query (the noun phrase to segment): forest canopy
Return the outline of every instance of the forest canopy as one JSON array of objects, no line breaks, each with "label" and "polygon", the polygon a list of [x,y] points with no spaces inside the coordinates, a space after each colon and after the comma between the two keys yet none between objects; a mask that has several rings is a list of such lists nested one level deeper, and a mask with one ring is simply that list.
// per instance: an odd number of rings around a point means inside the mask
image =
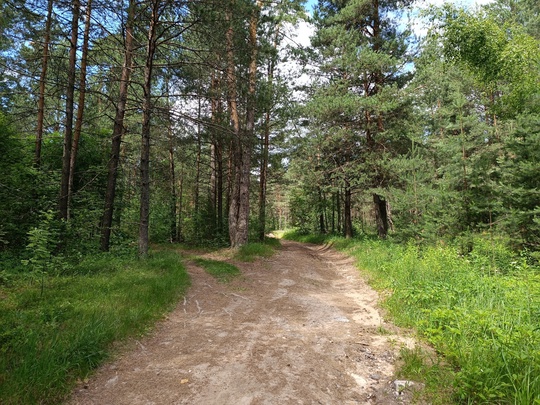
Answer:
[{"label": "forest canopy", "polygon": [[[22,255],[38,233],[52,255],[96,251],[136,243],[140,255],[146,255],[150,241],[240,246],[250,241],[263,240],[270,230],[287,228],[350,237],[362,234],[424,244],[443,240],[460,242],[466,252],[474,249],[474,235],[502,238],[513,249],[530,252],[533,257],[540,247],[540,202],[538,173],[540,154],[540,26],[536,2],[499,0],[474,10],[448,5],[428,10],[429,34],[419,38],[405,22],[416,6],[412,1],[320,0],[310,11],[304,1],[138,1],[12,1],[0,5],[0,146],[3,158],[0,164],[0,249],[7,255]],[[311,46],[301,46],[293,39],[299,23],[313,27]]]}]

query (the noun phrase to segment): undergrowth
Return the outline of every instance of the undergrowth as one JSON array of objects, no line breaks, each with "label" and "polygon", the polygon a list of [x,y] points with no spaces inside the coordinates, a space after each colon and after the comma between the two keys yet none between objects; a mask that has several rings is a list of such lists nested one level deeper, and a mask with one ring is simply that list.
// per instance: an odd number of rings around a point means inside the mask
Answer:
[{"label": "undergrowth", "polygon": [[200,258],[193,259],[195,263],[203,268],[209,274],[216,278],[218,281],[226,283],[231,281],[232,279],[240,274],[240,270],[235,266],[226,262],[222,261],[213,260]]},{"label": "undergrowth", "polygon": [[[447,245],[419,247],[414,244],[398,245],[389,241],[332,239],[334,246],[354,257],[374,287],[387,292],[384,304],[397,324],[415,328],[444,358],[445,366],[439,365],[436,372],[430,371],[434,381],[440,383],[442,396],[445,382],[437,376],[449,370],[452,375],[446,381],[453,381],[452,400],[457,403],[540,405],[540,269],[529,264],[526,259],[509,251],[501,241],[478,238],[474,242],[475,250],[464,256],[458,246]],[[423,365],[417,375],[429,379],[428,370],[434,366]],[[420,354],[410,354],[404,365],[421,361]],[[444,403],[444,399],[430,401],[431,403]]]},{"label": "undergrowth", "polygon": [[85,377],[109,355],[112,343],[131,336],[143,333],[173,305],[189,286],[189,278],[178,255],[171,252],[152,253],[146,261],[106,254],[81,259],[80,264],[71,266],[64,265],[60,271],[51,271],[37,283],[25,268],[9,270],[8,282],[0,286],[0,403],[5,404],[58,404],[68,394],[77,380]]},{"label": "undergrowth", "polygon": [[279,240],[274,238],[266,238],[264,243],[256,242],[249,243],[240,247],[234,255],[234,259],[241,261],[247,262],[251,262],[255,260],[260,257],[269,257],[273,255],[280,245]]}]

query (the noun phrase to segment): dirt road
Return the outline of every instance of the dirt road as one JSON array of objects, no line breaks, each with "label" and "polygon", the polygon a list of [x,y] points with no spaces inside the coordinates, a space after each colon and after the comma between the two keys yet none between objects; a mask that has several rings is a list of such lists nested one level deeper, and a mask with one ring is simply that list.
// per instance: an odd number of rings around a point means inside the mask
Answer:
[{"label": "dirt road", "polygon": [[69,404],[127,405],[144,404],[236,405],[247,404],[380,404],[408,403],[407,397],[396,395],[392,381],[395,361],[401,345],[412,344],[412,339],[397,335],[396,328],[384,322],[376,308],[377,294],[362,281],[351,260],[327,248],[283,241],[281,250],[275,256],[254,263],[238,264],[243,274],[227,284],[218,283],[201,269],[190,265],[188,270],[192,278],[192,286],[184,301],[160,324],[152,335],[135,343],[131,350],[103,367],[86,383],[75,390]]}]

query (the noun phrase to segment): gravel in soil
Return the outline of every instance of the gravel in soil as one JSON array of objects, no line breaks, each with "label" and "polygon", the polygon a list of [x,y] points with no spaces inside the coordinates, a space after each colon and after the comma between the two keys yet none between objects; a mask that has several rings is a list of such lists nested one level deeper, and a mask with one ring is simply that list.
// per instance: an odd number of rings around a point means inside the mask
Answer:
[{"label": "gravel in soil", "polygon": [[394,367],[401,345],[414,346],[414,340],[392,325],[384,321],[377,306],[378,296],[362,279],[350,259],[326,247],[282,241],[282,247],[274,256],[251,263],[233,263],[241,269],[241,275],[228,283],[220,283],[192,263],[187,267],[193,283],[186,297],[150,335],[130,345],[129,349],[101,368],[87,381],[81,383],[74,391],[69,404],[129,405],[142,404],[238,405],[245,404],[401,404],[410,402],[410,394],[397,395],[393,382]]}]

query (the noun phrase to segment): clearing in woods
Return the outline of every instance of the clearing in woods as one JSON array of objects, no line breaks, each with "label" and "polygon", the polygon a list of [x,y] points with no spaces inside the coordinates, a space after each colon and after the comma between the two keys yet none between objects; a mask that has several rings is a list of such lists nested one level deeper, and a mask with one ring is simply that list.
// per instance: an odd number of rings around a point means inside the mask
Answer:
[{"label": "clearing in woods", "polygon": [[397,396],[392,382],[395,362],[402,345],[414,345],[414,340],[383,320],[377,308],[378,295],[361,278],[350,259],[326,247],[282,241],[282,247],[274,256],[251,263],[236,263],[243,273],[228,283],[219,283],[195,264],[187,266],[193,283],[186,297],[150,335],[136,342],[128,350],[101,368],[87,381],[77,386],[68,404],[122,405],[147,404],[233,405],[250,404],[389,404],[409,402],[405,395]]}]

